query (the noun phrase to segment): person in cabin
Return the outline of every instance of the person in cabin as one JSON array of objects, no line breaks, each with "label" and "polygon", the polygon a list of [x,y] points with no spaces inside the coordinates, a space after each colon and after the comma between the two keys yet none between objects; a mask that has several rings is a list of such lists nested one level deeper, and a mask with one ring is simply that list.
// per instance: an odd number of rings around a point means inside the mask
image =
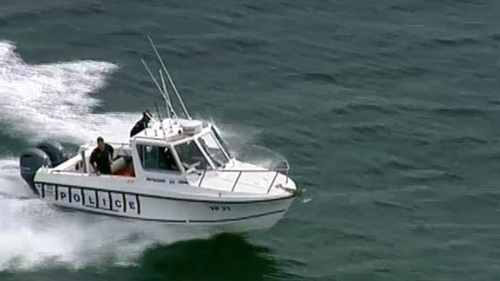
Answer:
[{"label": "person in cabin", "polygon": [[137,121],[133,128],[131,129],[130,133],[130,137],[132,137],[142,131],[146,128],[147,128],[150,121],[152,117],[150,110],[147,110],[143,112],[143,116],[141,120]]},{"label": "person in cabin", "polygon": [[104,142],[103,137],[98,137],[97,142],[98,146],[94,149],[90,157],[90,163],[92,167],[96,174],[100,175],[101,174],[107,174],[107,175],[111,174],[111,166],[113,155],[114,150],[112,146]]}]

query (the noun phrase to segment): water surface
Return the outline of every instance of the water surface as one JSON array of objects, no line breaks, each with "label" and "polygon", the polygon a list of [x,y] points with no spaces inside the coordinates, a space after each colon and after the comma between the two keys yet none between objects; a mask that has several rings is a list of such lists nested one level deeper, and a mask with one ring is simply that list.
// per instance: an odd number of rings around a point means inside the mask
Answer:
[{"label": "water surface", "polygon": [[[435,280],[496,280],[500,274],[499,180],[500,158],[498,121],[500,116],[499,80],[500,2],[489,0],[393,0],[367,1],[354,0],[270,1],[188,1],[4,0],[0,5],[0,227],[0,279],[8,281],[35,280]],[[18,199],[28,191],[18,175],[17,155],[43,138],[52,138],[77,145],[104,133],[109,140],[126,134],[141,111],[160,99],[142,66],[139,58],[153,59],[145,35],[154,36],[191,111],[196,116],[213,119],[233,143],[271,147],[290,161],[294,179],[304,192],[276,228],[246,237],[227,235],[212,237],[189,230],[144,228],[100,218],[60,212],[34,199]]]}]

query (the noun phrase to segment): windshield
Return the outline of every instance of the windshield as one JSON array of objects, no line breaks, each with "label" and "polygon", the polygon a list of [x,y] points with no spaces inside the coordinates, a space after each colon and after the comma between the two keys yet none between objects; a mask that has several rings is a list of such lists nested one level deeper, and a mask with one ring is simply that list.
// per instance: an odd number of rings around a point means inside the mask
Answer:
[{"label": "windshield", "polygon": [[207,154],[212,160],[213,161],[215,166],[219,167],[223,167],[229,160],[223,150],[219,143],[211,132],[204,135],[198,139],[200,146],[204,149]]},{"label": "windshield", "polygon": [[214,126],[212,129],[212,132],[215,137],[218,141],[220,145],[222,145],[223,148],[226,153],[229,157],[232,157],[228,147],[225,141],[223,140],[218,132],[218,131]]},{"label": "windshield", "polygon": [[194,170],[200,169],[202,170],[211,168],[210,167],[206,159],[194,141],[183,143],[175,146],[179,157],[182,164],[188,173]]}]

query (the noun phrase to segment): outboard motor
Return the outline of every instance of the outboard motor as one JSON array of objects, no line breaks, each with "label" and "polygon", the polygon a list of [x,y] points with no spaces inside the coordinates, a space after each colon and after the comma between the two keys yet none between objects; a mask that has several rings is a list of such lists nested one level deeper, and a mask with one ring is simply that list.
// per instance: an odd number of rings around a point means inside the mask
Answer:
[{"label": "outboard motor", "polygon": [[55,167],[67,160],[68,158],[64,152],[64,148],[63,147],[59,142],[55,141],[45,141],[38,144],[36,148],[40,149],[46,153],[49,157],[52,164],[52,167]]},{"label": "outboard motor", "polygon": [[51,161],[48,155],[43,150],[36,148],[32,148],[27,150],[21,155],[20,160],[20,165],[21,175],[23,179],[27,182],[34,193],[38,195],[38,192],[34,185],[34,180],[36,173],[40,167],[45,166],[52,167]]}]

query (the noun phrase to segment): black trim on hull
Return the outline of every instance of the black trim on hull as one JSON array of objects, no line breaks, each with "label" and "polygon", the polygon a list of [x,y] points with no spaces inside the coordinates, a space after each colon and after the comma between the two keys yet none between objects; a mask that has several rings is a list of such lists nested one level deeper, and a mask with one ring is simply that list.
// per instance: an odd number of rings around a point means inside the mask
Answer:
[{"label": "black trim on hull", "polygon": [[[119,194],[127,194],[144,197],[151,198],[171,200],[178,201],[191,202],[210,203],[221,204],[219,203],[230,204],[243,204],[264,203],[285,200],[291,199],[296,197],[297,192],[289,196],[277,198],[248,201],[216,201],[210,200],[190,199],[182,198],[170,197],[155,195],[144,194],[142,193],[118,191],[113,190],[96,188],[90,187],[78,186],[55,183],[41,182],[36,182],[37,184],[48,185],[55,185],[68,187],[73,188],[85,189],[106,192],[111,192]],[[45,188],[42,188],[42,197],[44,197]],[[71,202],[71,195],[70,197],[70,204]]]},{"label": "black trim on hull", "polygon": [[256,218],[273,215],[286,212],[288,209],[283,209],[275,211],[254,215],[236,218],[223,219],[217,220],[174,220],[156,219],[152,219],[135,217],[120,215],[104,213],[98,212],[100,211],[86,210],[80,209],[63,206],[55,205],[59,208],[75,211],[84,212],[93,214],[106,216],[126,219],[144,221],[154,222],[169,223],[180,223],[184,224],[199,223],[199,224],[206,223],[214,223],[235,222],[242,221],[250,219]]}]

